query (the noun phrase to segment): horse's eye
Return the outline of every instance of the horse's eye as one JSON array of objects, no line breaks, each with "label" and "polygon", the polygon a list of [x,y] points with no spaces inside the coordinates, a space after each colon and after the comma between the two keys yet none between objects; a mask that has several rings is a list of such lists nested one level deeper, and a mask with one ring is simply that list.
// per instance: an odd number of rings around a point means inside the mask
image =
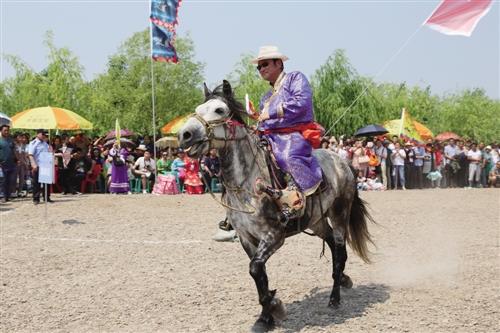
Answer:
[{"label": "horse's eye", "polygon": [[215,110],[215,114],[216,113],[220,115],[224,115],[224,109],[220,108],[218,108]]}]

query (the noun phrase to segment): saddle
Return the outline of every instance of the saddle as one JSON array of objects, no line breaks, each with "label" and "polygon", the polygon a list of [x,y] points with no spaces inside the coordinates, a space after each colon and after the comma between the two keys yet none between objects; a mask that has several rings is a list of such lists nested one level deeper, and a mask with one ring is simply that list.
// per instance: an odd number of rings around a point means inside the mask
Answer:
[{"label": "saddle", "polygon": [[[255,185],[255,190],[256,194],[266,193],[274,200],[282,212],[282,219],[286,225],[291,220],[298,220],[303,216],[306,206],[306,196],[299,190],[291,176],[279,168],[269,143],[266,139],[262,139],[260,143],[265,150],[266,162],[271,179],[271,184],[268,184],[261,179],[257,179]],[[323,176],[323,180],[314,195],[323,192],[327,187],[327,183],[325,182]]]}]

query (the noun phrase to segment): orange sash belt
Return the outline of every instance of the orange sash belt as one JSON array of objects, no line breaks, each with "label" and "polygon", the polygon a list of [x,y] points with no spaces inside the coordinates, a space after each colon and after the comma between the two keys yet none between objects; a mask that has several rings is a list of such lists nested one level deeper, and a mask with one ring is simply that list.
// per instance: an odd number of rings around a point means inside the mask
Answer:
[{"label": "orange sash belt", "polygon": [[319,124],[315,122],[311,122],[309,123],[301,124],[290,127],[281,128],[273,129],[268,129],[263,131],[259,131],[260,133],[265,135],[270,134],[286,134],[296,132],[300,132],[305,139],[311,144],[314,149],[319,148],[321,144],[321,137],[325,131],[323,127]]}]

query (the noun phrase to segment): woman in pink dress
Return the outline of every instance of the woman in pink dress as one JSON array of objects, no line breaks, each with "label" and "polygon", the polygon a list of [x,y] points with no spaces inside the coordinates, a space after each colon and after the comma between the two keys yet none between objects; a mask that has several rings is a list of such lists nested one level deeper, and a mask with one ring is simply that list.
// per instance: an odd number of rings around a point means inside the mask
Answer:
[{"label": "woman in pink dress", "polygon": [[198,160],[193,159],[187,156],[186,156],[184,160],[185,164],[185,172],[184,187],[187,194],[203,194],[203,184],[200,178],[199,173],[199,164]]}]

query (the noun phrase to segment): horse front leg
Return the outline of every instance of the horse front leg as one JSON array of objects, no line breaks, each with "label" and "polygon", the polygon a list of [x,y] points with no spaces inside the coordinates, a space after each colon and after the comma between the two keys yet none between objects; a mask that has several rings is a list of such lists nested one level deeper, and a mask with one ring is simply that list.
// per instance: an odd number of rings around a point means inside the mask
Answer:
[{"label": "horse front leg", "polygon": [[265,239],[261,240],[253,257],[250,262],[250,274],[254,280],[256,285],[259,297],[259,302],[262,307],[262,311],[258,319],[251,330],[257,332],[265,332],[273,328],[276,322],[285,319],[286,315],[284,307],[281,301],[275,297],[276,290],[269,290],[269,284],[265,265],[270,256],[276,252],[284,243],[284,233],[280,231],[272,231],[267,234]]}]

